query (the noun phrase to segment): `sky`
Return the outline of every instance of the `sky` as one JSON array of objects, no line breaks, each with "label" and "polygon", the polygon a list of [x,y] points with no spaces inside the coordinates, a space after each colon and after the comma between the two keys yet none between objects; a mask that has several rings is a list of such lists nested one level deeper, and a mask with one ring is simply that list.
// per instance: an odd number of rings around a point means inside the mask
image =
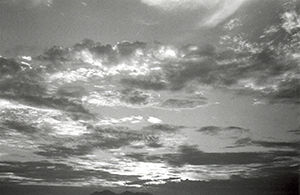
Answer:
[{"label": "sky", "polygon": [[119,193],[126,190],[148,192],[155,195],[170,194],[236,194],[242,192],[246,194],[296,194],[299,189],[299,142],[300,126],[299,122],[300,84],[300,3],[294,0],[107,0],[1,0],[0,6],[0,190],[8,194],[69,194],[88,195],[97,190],[108,189]]}]

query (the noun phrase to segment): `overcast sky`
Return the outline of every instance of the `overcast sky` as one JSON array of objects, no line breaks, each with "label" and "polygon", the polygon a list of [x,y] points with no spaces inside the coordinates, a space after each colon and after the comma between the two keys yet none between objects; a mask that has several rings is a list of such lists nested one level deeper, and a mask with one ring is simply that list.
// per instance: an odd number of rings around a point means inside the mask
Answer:
[{"label": "overcast sky", "polygon": [[[22,194],[25,188],[28,194],[74,194],[74,187],[77,194],[87,195],[95,190],[108,189],[118,192],[126,190],[150,192],[154,194],[182,194],[186,190],[191,194],[206,193],[217,194],[222,191],[229,194],[245,190],[253,195],[253,189],[271,194],[278,190],[282,194],[297,190],[297,178],[299,174],[299,102],[300,25],[299,2],[290,0],[96,0],[1,0],[0,8],[0,188],[8,194]],[[221,188],[230,182],[231,188]],[[221,190],[210,191],[210,187]]]}]

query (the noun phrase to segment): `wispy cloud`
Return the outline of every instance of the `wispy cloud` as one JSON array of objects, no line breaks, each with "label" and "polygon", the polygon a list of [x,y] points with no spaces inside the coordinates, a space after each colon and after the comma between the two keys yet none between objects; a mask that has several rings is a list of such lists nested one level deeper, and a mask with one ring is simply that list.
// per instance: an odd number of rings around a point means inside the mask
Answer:
[{"label": "wispy cloud", "polygon": [[182,10],[186,12],[196,10],[203,14],[198,14],[199,20],[198,26],[201,27],[205,26],[208,27],[213,27],[225,20],[230,16],[235,13],[246,0],[236,0],[238,1],[230,0],[200,0],[202,1],[196,0],[154,0],[156,1],[148,0],[142,0],[140,1],[151,6],[159,8],[165,11],[173,11]]},{"label": "wispy cloud", "polygon": [[4,4],[5,3],[13,5],[23,6],[27,8],[33,8],[41,5],[45,5],[49,7],[51,7],[52,4],[54,0],[25,0],[27,1],[21,0],[4,0]]},{"label": "wispy cloud", "polygon": [[231,0],[222,0],[224,1],[219,1],[217,6],[216,11],[212,11],[213,13],[205,18],[204,21],[201,22],[197,25],[202,26],[206,26],[213,27],[225,20],[237,11],[246,0],[235,0],[237,1]]}]

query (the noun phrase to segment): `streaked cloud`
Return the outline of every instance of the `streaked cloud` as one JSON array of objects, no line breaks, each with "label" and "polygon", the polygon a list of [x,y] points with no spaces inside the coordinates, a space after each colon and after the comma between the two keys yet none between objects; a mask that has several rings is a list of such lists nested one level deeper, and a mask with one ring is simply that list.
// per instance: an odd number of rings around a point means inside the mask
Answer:
[{"label": "streaked cloud", "polygon": [[45,5],[49,7],[51,7],[52,4],[54,0],[25,0],[27,1],[21,0],[4,0],[4,4],[5,3],[13,5],[23,6],[28,8],[32,8],[36,7],[40,5]]},{"label": "streaked cloud", "polygon": [[198,15],[199,19],[198,27],[202,27],[205,26],[209,27],[213,27],[225,20],[230,16],[235,13],[246,0],[211,0],[213,1],[207,0],[170,0],[142,0],[140,1],[151,6],[159,8],[166,11],[174,11],[181,10],[186,12],[196,10],[203,13]]},{"label": "streaked cloud", "polygon": [[237,11],[240,7],[246,0],[235,0],[237,1],[231,0],[219,0],[218,3],[216,11],[214,11],[212,15],[208,16],[204,21],[199,23],[200,26],[206,26],[213,27],[217,25],[229,17]]},{"label": "streaked cloud", "polygon": [[[189,131],[196,132],[197,128],[171,125],[162,123],[162,120],[152,116],[146,118],[142,116],[130,116],[118,119],[110,118],[101,118],[89,119],[82,117],[78,119],[73,119],[61,109],[47,108],[37,108],[19,104],[17,105],[9,100],[1,100],[2,109],[0,113],[5,113],[1,119],[1,128],[5,130],[1,136],[0,147],[5,149],[5,146],[12,146],[13,150],[9,154],[5,154],[6,150],[0,150],[5,153],[0,157],[5,160],[0,166],[1,177],[11,182],[49,185],[75,186],[86,185],[121,186],[141,187],[145,185],[156,185],[171,182],[176,182],[186,179],[194,181],[208,181],[212,179],[229,179],[236,174],[242,177],[256,177],[256,171],[267,165],[272,169],[294,164],[297,153],[292,151],[273,151],[280,146],[295,147],[290,144],[261,141],[255,141],[250,137],[247,129],[233,126],[227,127],[208,126],[198,129],[197,135],[211,142],[213,137],[219,140],[228,139],[238,141],[244,140],[244,147],[249,144],[246,139],[250,140],[257,145],[266,148],[265,152],[235,152],[215,153],[200,151],[201,143],[190,145],[191,142],[188,137]],[[28,157],[20,156],[9,162],[11,155],[21,155],[21,152]],[[131,129],[131,124],[140,124],[140,128]],[[26,160],[21,169],[20,159]],[[24,167],[31,172],[22,171]],[[226,148],[233,151],[236,147]],[[209,135],[211,139],[200,134]],[[29,154],[36,156],[30,158]],[[7,173],[7,169],[12,170]]]}]

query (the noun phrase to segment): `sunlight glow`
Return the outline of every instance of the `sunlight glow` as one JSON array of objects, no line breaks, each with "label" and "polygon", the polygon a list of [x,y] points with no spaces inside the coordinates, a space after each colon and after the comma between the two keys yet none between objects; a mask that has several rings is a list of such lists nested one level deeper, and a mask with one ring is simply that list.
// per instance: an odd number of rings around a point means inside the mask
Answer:
[{"label": "sunlight glow", "polygon": [[151,116],[146,120],[149,122],[155,124],[162,123],[162,120]]}]

